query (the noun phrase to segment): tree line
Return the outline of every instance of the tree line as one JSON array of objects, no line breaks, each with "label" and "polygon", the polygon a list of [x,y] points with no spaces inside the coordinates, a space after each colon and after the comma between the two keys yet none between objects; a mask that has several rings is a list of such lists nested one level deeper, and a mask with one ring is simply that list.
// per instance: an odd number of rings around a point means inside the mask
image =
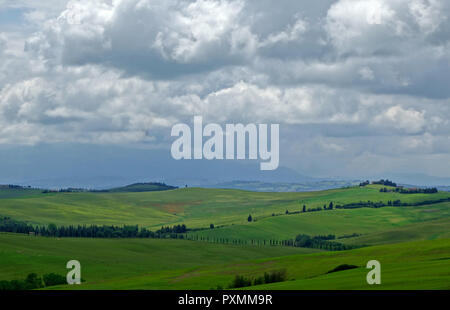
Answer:
[{"label": "tree line", "polygon": [[136,225],[126,225],[122,226],[106,225],[99,226],[97,225],[80,225],[58,226],[54,224],[34,226],[21,221],[17,221],[7,217],[0,217],[0,232],[5,232],[31,234],[49,237],[73,237],[96,238],[179,238],[183,238],[183,234],[187,232],[188,230],[185,224],[172,226],[162,227],[158,230],[152,231],[142,227],[140,228]]},{"label": "tree line", "polygon": [[201,241],[224,244],[263,246],[292,246],[311,247],[332,250],[348,249],[335,242],[329,242],[329,244],[325,241],[335,239],[335,235],[321,236],[316,236],[311,239],[315,242],[303,244],[298,243],[296,239],[294,240],[267,240],[255,239],[247,240],[213,237],[188,234],[189,231],[185,224],[163,227],[155,232],[144,228],[139,229],[138,225],[110,226],[105,225],[101,226],[93,225],[87,226],[83,225],[73,226],[57,226],[53,224],[38,226],[34,226],[21,221],[17,221],[7,217],[0,217],[0,232],[6,232],[28,234],[38,235],[48,237],[102,238],[162,238],[183,239],[197,241]]},{"label": "tree line", "polygon": [[[84,225],[57,226],[53,224],[38,226],[34,226],[21,221],[17,221],[7,217],[0,217],[0,232],[7,232],[37,235],[47,237],[100,238],[162,238],[183,239],[197,241],[203,241],[215,243],[239,245],[268,246],[289,246],[308,247],[329,250],[343,250],[350,249],[350,247],[339,243],[328,241],[336,239],[334,235],[318,236],[310,237],[306,235],[298,236],[293,240],[267,240],[255,239],[247,240],[213,237],[189,234],[186,225],[179,225],[163,227],[155,232],[144,228],[139,229],[138,225],[110,226],[105,225],[101,226],[93,225],[88,226]],[[310,240],[307,242],[303,241]]]},{"label": "tree line", "polygon": [[[302,234],[298,235],[293,239],[278,240],[254,239],[235,239],[220,237],[215,237],[187,234],[184,238],[188,240],[223,244],[261,246],[283,246],[300,247],[313,248],[332,251],[338,251],[356,248],[356,246],[347,245],[334,241],[336,238],[335,234],[325,235],[311,236]],[[353,234],[353,236],[359,236],[359,234]],[[351,236],[345,236],[348,238]]]},{"label": "tree line", "polygon": [[391,189],[383,188],[380,189],[380,192],[397,192],[403,194],[413,194],[418,193],[431,194],[438,193],[438,189],[434,187],[432,188],[402,188],[396,187],[395,189]]},{"label": "tree line", "polygon": [[450,201],[450,197],[446,198],[431,200],[427,200],[416,202],[407,203],[402,201],[398,199],[393,201],[389,200],[387,203],[379,202],[373,202],[369,200],[366,202],[361,201],[356,203],[352,203],[341,205],[336,205],[335,208],[338,209],[345,209],[362,208],[367,207],[372,208],[376,208],[392,206],[398,207],[405,206],[419,206],[424,205],[435,204]]}]

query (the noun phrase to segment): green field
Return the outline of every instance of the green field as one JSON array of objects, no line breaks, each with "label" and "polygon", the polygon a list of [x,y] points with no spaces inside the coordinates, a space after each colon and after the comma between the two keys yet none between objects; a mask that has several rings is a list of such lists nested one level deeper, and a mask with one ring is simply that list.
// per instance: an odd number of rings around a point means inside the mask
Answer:
[{"label": "green field", "polygon": [[58,225],[83,224],[111,224],[115,225],[134,224],[149,228],[159,228],[163,225],[185,224],[191,228],[206,228],[212,223],[217,226],[246,223],[248,215],[252,214],[253,218],[257,220],[280,213],[300,211],[304,203],[308,208],[321,207],[331,201],[335,204],[344,204],[370,200],[374,202],[381,201],[385,203],[399,199],[403,202],[413,203],[428,200],[437,200],[443,198],[450,198],[450,192],[441,192],[434,194],[417,194],[379,193],[380,186],[373,185],[364,187],[355,187],[314,192],[286,193],[266,193],[235,190],[192,188],[153,192],[109,193],[92,193],[88,192],[72,193],[57,193],[37,194],[30,189],[31,196],[22,192],[14,196],[10,194],[3,198],[0,189],[0,215],[7,216],[20,220],[24,220],[34,224],[45,224],[54,223]]},{"label": "green field", "polygon": [[276,250],[266,247],[237,247],[198,242],[177,240],[133,239],[123,239],[119,240],[109,239],[65,238],[52,238],[38,237],[16,234],[0,233],[0,252],[1,280],[10,280],[23,278],[30,272],[43,273],[57,272],[55,273],[66,274],[65,264],[72,259],[76,259],[82,262],[83,272],[83,278],[96,282],[101,280],[134,276],[175,269],[182,269],[211,264],[215,264],[282,255],[317,252],[317,250],[288,247],[281,247]]},{"label": "green field", "polygon": [[[377,209],[371,208],[366,208],[339,210],[330,210],[272,217],[265,218],[252,223],[247,223],[223,227],[211,230],[206,230],[190,233],[195,235],[213,238],[224,238],[246,240],[267,240],[272,239],[281,240],[294,238],[297,234],[322,235],[334,234],[338,237],[355,233],[364,235],[358,238],[342,239],[342,242],[357,244],[381,244],[372,241],[367,237],[374,235],[384,237],[381,243],[391,243],[392,236],[383,234],[385,232],[397,231],[402,227],[412,227],[412,231],[418,234],[402,240],[407,241],[441,237],[450,237],[449,231],[445,227],[450,227],[450,202],[414,207],[386,207]],[[438,219],[441,224],[435,230],[427,224]],[[356,240],[360,242],[348,242]]]},{"label": "green field", "polygon": [[[82,263],[82,277],[87,281],[80,286],[66,286],[54,287],[60,289],[196,289],[226,288],[237,274],[251,278],[261,276],[264,272],[286,269],[288,281],[249,287],[258,289],[450,289],[450,202],[432,203],[437,200],[450,198],[450,193],[418,194],[382,193],[378,190],[383,186],[371,185],[312,192],[286,193],[268,193],[233,190],[193,188],[148,192],[97,192],[45,193],[32,189],[0,189],[0,216],[6,216],[35,225],[90,225],[139,225],[153,230],[177,224],[186,224],[190,230],[186,236],[215,242],[219,239],[236,240],[278,240],[293,239],[297,234],[320,235],[335,234],[337,242],[361,247],[346,251],[324,251],[306,248],[262,245],[258,246],[168,239],[105,239],[40,237],[0,232],[0,280],[22,279],[32,272],[40,274],[53,272],[65,275],[65,262],[75,258]],[[369,201],[386,203],[398,199],[405,203],[421,205],[373,208],[337,209],[291,214],[301,210],[304,204],[308,209],[330,204],[339,205]],[[374,287],[365,283],[365,264],[374,258],[382,263],[382,285]],[[341,264],[354,264],[360,268],[328,274],[326,272]],[[250,213],[254,219],[251,223],[246,219]],[[359,234],[353,238],[345,235]],[[214,230],[208,227],[214,223]]]},{"label": "green field", "polygon": [[[65,286],[53,287],[60,289],[208,289],[220,286],[226,288],[236,274],[252,277],[256,277],[268,271],[286,269],[289,281],[250,287],[254,289],[412,289],[418,288],[431,289],[450,289],[450,239],[423,241],[371,247],[339,252],[320,252],[316,250],[284,247],[268,247],[236,246],[177,240],[139,240],[135,239],[121,240],[63,239],[36,237],[11,234],[0,234],[0,266],[2,266],[2,279],[17,279],[31,272],[54,272],[64,274],[66,261],[77,258],[82,264],[82,276],[87,281],[80,286]],[[366,285],[365,280],[366,271],[365,264],[372,259],[378,259],[382,265],[382,285],[377,287]],[[326,272],[343,263],[356,265],[361,268],[326,275]]]}]

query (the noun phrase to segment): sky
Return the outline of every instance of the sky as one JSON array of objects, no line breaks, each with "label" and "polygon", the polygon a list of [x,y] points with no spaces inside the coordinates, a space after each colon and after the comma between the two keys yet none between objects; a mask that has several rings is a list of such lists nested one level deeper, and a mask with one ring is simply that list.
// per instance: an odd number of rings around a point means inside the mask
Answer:
[{"label": "sky", "polygon": [[[202,115],[205,123],[280,123],[280,166],[307,176],[326,178],[365,178],[383,176],[417,175],[450,178],[450,2],[445,0],[334,0],[315,1],[163,0],[108,0],[46,1],[0,0],[0,166],[10,171],[0,181],[19,181],[27,179],[22,172],[25,159],[30,175],[29,179],[36,178],[56,160],[74,167],[54,171],[69,178],[81,161],[92,167],[83,176],[97,177],[100,173],[94,169],[113,153],[122,153],[143,163],[158,157],[159,168],[173,169],[174,162],[170,157],[171,129],[176,122],[191,123],[195,115]],[[126,160],[111,161],[110,170],[120,167],[120,175],[127,175]],[[99,150],[106,150],[102,156],[88,156]],[[45,153],[46,163],[35,159]],[[69,159],[68,153],[81,155]],[[150,171],[141,173],[156,178]],[[42,170],[32,168],[46,164]]]}]

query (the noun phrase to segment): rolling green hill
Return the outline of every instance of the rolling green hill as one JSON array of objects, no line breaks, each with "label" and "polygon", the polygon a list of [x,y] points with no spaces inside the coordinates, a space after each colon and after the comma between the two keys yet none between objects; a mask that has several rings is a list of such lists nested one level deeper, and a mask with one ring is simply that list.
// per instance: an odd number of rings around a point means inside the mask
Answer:
[{"label": "rolling green hill", "polygon": [[445,218],[409,224],[392,229],[371,233],[353,238],[343,239],[338,241],[348,244],[373,245],[378,245],[392,243],[408,242],[414,240],[432,240],[440,238],[450,238],[450,217],[445,217]]},{"label": "rolling green hill", "polygon": [[[8,234],[0,234],[0,279],[12,279],[25,276],[28,272],[48,272],[65,273],[65,263],[71,259],[79,259],[82,267],[82,277],[87,281],[79,286],[60,286],[54,288],[63,289],[208,289],[220,286],[226,289],[236,275],[243,275],[250,278],[257,277],[267,272],[285,269],[287,273],[288,281],[249,287],[253,289],[450,289],[450,239],[401,243],[363,248],[348,251],[334,252],[320,252],[304,249],[281,247],[262,247],[221,245],[182,240],[117,240],[63,239],[36,237]],[[382,273],[382,284],[378,286],[368,286],[365,280],[368,271],[365,267],[366,262],[373,259],[380,261]],[[328,274],[326,273],[340,264],[353,264],[360,268]]]},{"label": "rolling green hill", "polygon": [[164,225],[186,224],[190,228],[207,228],[212,223],[216,226],[236,224],[245,224],[250,213],[256,221],[274,214],[284,214],[286,210],[292,212],[301,210],[304,204],[309,208],[321,207],[332,201],[335,205],[370,201],[387,203],[391,201],[399,200],[409,203],[450,198],[450,192],[441,192],[434,194],[419,194],[379,193],[380,186],[375,186],[355,187],[313,192],[291,193],[266,193],[235,190],[191,188],[166,191],[148,192],[103,193],[81,192],[70,193],[22,194],[0,198],[0,215],[6,216],[36,224],[46,224],[53,223],[58,225],[85,224],[111,225],[136,224],[149,228],[156,229]]},{"label": "rolling green hill", "polygon": [[[241,224],[189,233],[193,235],[212,238],[224,238],[246,240],[278,240],[293,239],[297,234],[321,235],[333,234],[337,237],[354,234],[364,235],[358,238],[340,239],[336,241],[352,244],[367,245],[371,244],[390,243],[394,240],[398,240],[401,231],[403,236],[402,241],[408,241],[420,239],[444,237],[449,235],[446,227],[450,227],[450,202],[436,204],[413,207],[400,207],[366,208],[338,210],[329,210],[271,217],[264,218],[255,222]],[[432,224],[428,221],[439,221],[440,225]],[[372,234],[377,235],[378,243],[373,239]],[[400,230],[406,224],[409,230]],[[409,237],[404,235],[406,231],[410,231]]]},{"label": "rolling green hill", "polygon": [[39,197],[42,193],[42,191],[38,189],[26,188],[20,187],[16,187],[10,188],[9,186],[5,185],[0,185],[0,199],[10,199],[14,198],[31,197]]},{"label": "rolling green hill", "polygon": [[157,272],[181,269],[187,269],[210,264],[216,264],[246,260],[304,253],[318,252],[317,250],[297,248],[281,247],[276,249],[265,247],[242,247],[181,240],[143,239],[100,239],[78,238],[49,238],[7,233],[0,233],[0,280],[22,279],[28,274],[34,272],[40,274],[53,272],[63,274],[67,272],[65,265],[71,258],[81,261],[83,278],[94,283],[102,280],[153,274]]},{"label": "rolling green hill", "polygon": [[157,183],[151,182],[153,183],[136,183],[121,187],[113,188],[109,190],[106,190],[106,192],[146,192],[157,191],[172,190],[178,188],[173,186],[167,185],[163,183]]},{"label": "rolling green hill", "polygon": [[[185,240],[161,239],[113,239],[57,238],[0,233],[0,280],[22,279],[30,272],[41,274],[52,272],[65,274],[65,263],[73,258],[81,261],[83,277],[87,281],[78,287],[61,286],[57,289],[207,289],[227,286],[237,274],[252,278],[260,276],[265,272],[286,269],[288,281],[257,286],[253,289],[370,289],[365,282],[367,260],[378,259],[382,263],[383,285],[375,289],[449,289],[450,265],[450,192],[404,194],[393,192],[379,192],[383,186],[373,185],[312,192],[288,193],[273,193],[218,189],[187,188],[164,191],[142,191],[139,184],[135,190],[110,192],[64,192],[44,193],[31,189],[0,188],[0,216],[8,216],[15,220],[42,225],[53,223],[57,225],[138,225],[154,230],[164,226],[186,224],[189,229],[187,237],[200,237],[209,241],[220,239],[257,240],[282,240],[294,238],[297,234],[320,235],[335,234],[337,242],[364,247],[347,251],[322,251],[297,247],[269,246],[235,245]],[[343,206],[352,204],[358,208],[343,208],[310,212],[301,212],[304,204],[308,210],[330,204]],[[328,274],[326,272],[341,264],[353,264],[360,268]],[[408,205],[387,206],[388,202],[399,201]],[[246,220],[250,213],[254,221]]]}]

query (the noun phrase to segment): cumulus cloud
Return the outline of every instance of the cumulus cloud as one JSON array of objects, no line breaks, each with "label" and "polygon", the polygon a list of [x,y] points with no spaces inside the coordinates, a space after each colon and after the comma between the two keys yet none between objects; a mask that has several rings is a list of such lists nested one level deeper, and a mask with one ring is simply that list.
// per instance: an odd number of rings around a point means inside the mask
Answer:
[{"label": "cumulus cloud", "polygon": [[392,1],[374,0],[365,1],[359,0],[342,0],[331,6],[328,12],[326,20],[326,28],[332,43],[340,53],[371,54],[381,52],[385,49],[397,48],[398,44],[391,44],[400,37],[404,36],[406,31],[406,24],[397,15],[395,10],[391,7]]},{"label": "cumulus cloud", "polygon": [[375,117],[374,122],[377,124],[382,124],[399,129],[404,129],[408,133],[416,133],[422,131],[425,124],[424,112],[410,109],[405,109],[400,106],[392,106],[382,113],[381,113]]},{"label": "cumulus cloud", "polygon": [[[429,97],[450,97],[449,89],[443,86],[443,81],[449,78],[449,34],[445,33],[450,7],[436,0],[428,2],[423,1],[347,0],[338,1],[314,15],[305,16],[306,7],[297,7],[289,17],[268,14],[263,1],[260,8],[253,3],[236,0],[165,1],[161,3],[134,0],[120,1],[93,1],[81,0],[69,2],[68,8],[55,19],[50,19],[43,28],[27,41],[26,49],[50,65],[80,66],[90,64],[98,64],[123,71],[126,75],[138,75],[146,79],[171,79],[192,74],[203,74],[231,66],[245,68],[264,75],[273,83],[322,83],[330,86],[368,89],[372,92],[412,94]],[[266,24],[277,25],[268,29]]]},{"label": "cumulus cloud", "polygon": [[82,65],[92,63],[98,63],[119,68],[132,73],[138,73],[152,77],[164,77],[213,69],[228,64],[242,63],[252,54],[257,44],[257,39],[248,28],[241,13],[244,5],[243,1],[222,1],[200,0],[194,2],[172,0],[160,2],[132,0],[126,1],[83,1],[69,2],[68,8],[56,19],[48,21],[43,30],[27,41],[27,49],[49,61],[56,60],[56,64],[73,65]]},{"label": "cumulus cloud", "polygon": [[449,8],[448,4],[444,4],[445,1],[431,0],[416,0],[412,1],[402,0],[389,1],[385,0],[341,0],[331,6],[327,13],[326,28],[331,41],[340,53],[352,53],[364,56],[376,55],[381,53],[386,55],[402,53],[404,48],[425,40],[446,23]]},{"label": "cumulus cloud", "polygon": [[[22,9],[26,22],[26,32],[4,31],[0,36],[0,143],[31,144],[42,142],[136,143],[162,145],[170,140],[170,127],[178,121],[191,122],[193,115],[203,115],[206,121],[280,123],[286,134],[286,160],[295,166],[296,154],[301,153],[311,167],[317,167],[313,161],[321,156],[332,166],[333,159],[325,155],[334,153],[351,157],[343,167],[359,166],[364,159],[373,161],[381,156],[393,156],[406,152],[449,153],[448,146],[450,89],[446,85],[450,77],[450,5],[445,0],[344,0],[305,4],[300,1],[287,1],[275,4],[271,1],[214,0],[168,1],[134,0],[77,0],[56,9],[40,3],[6,1],[5,9]],[[381,140],[391,145],[391,153],[378,149]],[[295,143],[305,146],[300,152]],[[297,131],[306,131],[304,137]]]},{"label": "cumulus cloud", "polygon": [[297,16],[294,25],[288,25],[285,30],[275,33],[271,34],[265,39],[261,42],[259,44],[260,47],[271,46],[282,43],[286,43],[300,40],[302,34],[306,33],[307,27],[307,23]]}]

